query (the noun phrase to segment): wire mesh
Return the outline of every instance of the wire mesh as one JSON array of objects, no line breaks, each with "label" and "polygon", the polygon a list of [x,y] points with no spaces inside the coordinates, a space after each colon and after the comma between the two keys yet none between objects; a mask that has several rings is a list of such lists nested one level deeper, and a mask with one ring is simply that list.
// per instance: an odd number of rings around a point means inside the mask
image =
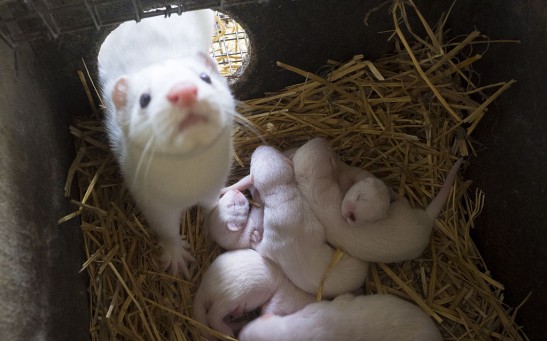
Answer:
[{"label": "wire mesh", "polygon": [[[12,48],[19,43],[33,41],[39,39],[54,39],[63,34],[92,29],[100,29],[105,26],[114,25],[130,20],[139,20],[150,16],[179,14],[188,10],[225,5],[222,0],[214,0],[186,1],[182,0],[170,1],[163,1],[163,7],[159,7],[151,1],[141,0],[110,1],[102,0],[63,0],[61,6],[59,0],[26,0],[22,1],[0,0],[0,37]],[[216,31],[210,51],[211,56],[217,61],[221,74],[227,76],[231,75],[241,66],[249,51],[249,40],[243,28],[233,19],[224,13],[216,12]],[[230,6],[254,1],[243,0],[229,1]],[[127,4],[131,5],[128,10]]]},{"label": "wire mesh", "polygon": [[39,39],[54,39],[63,34],[78,32],[91,29],[99,29],[106,26],[115,25],[125,21],[134,20],[139,21],[144,18],[159,15],[179,14],[185,11],[206,8],[227,8],[247,3],[254,3],[258,0],[0,0],[0,37],[10,46]]},{"label": "wire mesh", "polygon": [[216,59],[221,73],[226,76],[232,75],[242,64],[249,52],[249,41],[246,33],[239,23],[227,15],[216,11],[216,32],[210,52],[211,56]]}]

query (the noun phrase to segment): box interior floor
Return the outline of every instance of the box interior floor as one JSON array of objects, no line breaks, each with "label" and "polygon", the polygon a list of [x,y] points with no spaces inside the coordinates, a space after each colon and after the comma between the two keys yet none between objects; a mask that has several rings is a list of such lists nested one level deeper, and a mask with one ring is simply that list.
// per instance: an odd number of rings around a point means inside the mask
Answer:
[{"label": "box interior floor", "polygon": [[[77,273],[83,260],[80,232],[76,220],[58,227],[56,220],[73,210],[62,193],[66,172],[74,153],[68,129],[73,117],[89,113],[88,104],[76,74],[83,57],[93,71],[98,46],[110,28],[64,34],[55,40],[19,44],[14,48],[0,40],[0,115],[3,124],[0,139],[1,166],[0,199],[0,265],[2,272],[0,279],[0,335],[7,340],[84,340],[88,338],[87,278]],[[452,35],[465,34],[475,28],[493,39],[520,39],[520,44],[491,44],[487,60],[479,61],[475,68],[486,84],[515,78],[518,83],[496,101],[481,123],[476,135],[486,148],[471,164],[466,176],[486,193],[485,207],[478,220],[474,238],[494,278],[505,284],[506,302],[515,307],[532,291],[532,295],[516,317],[532,340],[544,339],[547,270],[547,231],[545,203],[546,182],[543,178],[547,164],[547,120],[542,116],[547,108],[547,100],[542,91],[547,68],[546,57],[547,10],[542,1],[459,1],[455,3],[448,21]],[[233,89],[239,99],[251,98],[298,81],[294,75],[279,70],[275,63],[279,60],[305,70],[317,70],[327,59],[344,60],[361,53],[368,59],[373,59],[392,49],[385,34],[377,34],[391,28],[390,22],[382,21],[383,16],[371,16],[367,26],[363,21],[365,14],[383,1],[348,0],[343,3],[326,0],[272,0],[261,3],[246,3],[230,6],[230,1],[224,1],[223,11],[233,16],[244,26],[251,40],[251,59]],[[432,23],[451,6],[451,0],[434,1],[414,1]],[[4,19],[8,13],[9,0],[0,3],[0,17]]]}]

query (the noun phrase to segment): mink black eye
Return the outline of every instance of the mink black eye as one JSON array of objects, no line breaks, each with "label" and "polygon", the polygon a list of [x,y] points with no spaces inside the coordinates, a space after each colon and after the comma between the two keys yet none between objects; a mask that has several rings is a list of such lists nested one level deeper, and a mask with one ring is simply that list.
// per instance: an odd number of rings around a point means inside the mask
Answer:
[{"label": "mink black eye", "polygon": [[209,84],[213,83],[212,82],[210,77],[206,73],[202,73],[198,76],[200,76],[200,80],[201,79],[205,82]]},{"label": "mink black eye", "polygon": [[141,95],[139,103],[140,103],[140,107],[144,109],[145,108],[148,106],[151,100],[151,98],[150,94],[146,93],[145,93]]}]

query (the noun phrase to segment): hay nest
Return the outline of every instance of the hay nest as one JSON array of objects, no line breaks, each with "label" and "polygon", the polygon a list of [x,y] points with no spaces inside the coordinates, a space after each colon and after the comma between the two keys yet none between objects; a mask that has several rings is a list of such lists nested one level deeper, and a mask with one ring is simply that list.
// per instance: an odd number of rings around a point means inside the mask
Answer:
[{"label": "hay nest", "polygon": [[[492,101],[511,85],[513,81],[479,87],[474,82],[470,65],[483,56],[471,47],[487,45],[488,40],[475,31],[457,40],[447,41],[444,36],[443,17],[434,30],[427,24],[413,4],[396,1],[392,9],[394,53],[372,62],[359,55],[344,63],[329,61],[320,73],[310,73],[279,62],[280,67],[303,76],[303,82],[278,93],[241,103],[240,112],[249,122],[234,128],[235,160],[230,183],[247,174],[250,156],[257,145],[265,143],[284,149],[299,146],[312,137],[322,136],[327,138],[344,161],[371,171],[407,198],[414,206],[425,207],[437,191],[451,165],[458,157],[476,155],[477,143],[470,137]],[[158,250],[154,238],[123,184],[107,144],[99,112],[93,120],[82,121],[71,127],[78,151],[67,178],[66,196],[75,182],[82,196],[73,202],[78,210],[58,222],[79,217],[85,241],[86,260],[81,269],[89,274],[90,333],[93,340],[198,340],[198,328],[191,316],[192,299],[203,272],[218,253],[218,248],[211,253],[202,231],[199,208],[189,210],[182,219],[182,233],[191,244],[197,260],[190,269],[192,277],[189,281],[167,275],[160,270],[157,262]],[[455,185],[445,209],[435,225],[429,248],[418,259],[395,264],[372,264],[364,288],[367,293],[390,293],[414,302],[432,316],[447,340],[522,340],[527,338],[514,321],[516,310],[503,305],[503,285],[491,277],[469,234],[485,200],[483,192],[470,190],[470,182],[460,178]],[[426,37],[422,38],[413,33],[406,19],[407,9],[414,10],[425,29]]]}]

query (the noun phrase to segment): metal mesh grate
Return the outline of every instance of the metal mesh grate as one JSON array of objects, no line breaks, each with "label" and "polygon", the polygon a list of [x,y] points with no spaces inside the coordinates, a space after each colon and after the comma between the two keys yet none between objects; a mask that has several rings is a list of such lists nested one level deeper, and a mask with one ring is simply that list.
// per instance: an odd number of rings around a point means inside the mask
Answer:
[{"label": "metal mesh grate", "polygon": [[12,47],[19,43],[42,39],[54,39],[63,34],[115,25],[125,21],[134,20],[140,21],[142,18],[159,15],[168,15],[185,11],[206,8],[227,8],[247,3],[258,2],[255,0],[0,0],[0,36],[8,45]]},{"label": "metal mesh grate", "polygon": [[225,14],[216,11],[217,34],[214,38],[210,53],[217,61],[221,74],[228,76],[233,74],[241,65],[247,56],[249,45],[249,41],[247,35],[241,26],[236,21]]}]

